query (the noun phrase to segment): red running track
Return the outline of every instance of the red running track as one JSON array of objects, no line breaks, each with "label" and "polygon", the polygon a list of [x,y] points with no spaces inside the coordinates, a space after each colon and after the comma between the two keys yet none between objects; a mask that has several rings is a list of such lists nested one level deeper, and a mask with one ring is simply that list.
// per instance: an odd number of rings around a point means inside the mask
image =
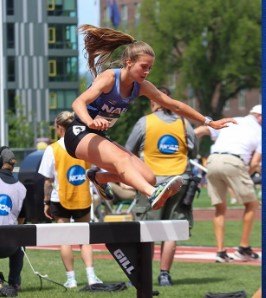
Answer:
[{"label": "red running track", "polygon": [[[215,247],[201,247],[181,246],[177,246],[175,255],[174,260],[178,262],[178,261],[183,262],[209,262],[211,263],[215,261],[216,249]],[[94,258],[105,259],[112,259],[113,257],[109,252],[104,244],[93,244],[93,249],[96,254],[94,254]],[[257,260],[245,262],[239,260],[235,260],[229,264],[250,265],[261,266],[261,259]],[[48,247],[27,247],[27,249],[42,249],[55,250],[59,250],[59,246],[50,246]],[[160,246],[156,244],[154,254],[154,260],[159,261],[160,257]],[[227,251],[229,255],[233,257],[236,248],[228,248]],[[257,252],[261,257],[261,249],[253,248],[255,252]],[[79,251],[79,246],[75,245],[74,244],[73,249]]]}]

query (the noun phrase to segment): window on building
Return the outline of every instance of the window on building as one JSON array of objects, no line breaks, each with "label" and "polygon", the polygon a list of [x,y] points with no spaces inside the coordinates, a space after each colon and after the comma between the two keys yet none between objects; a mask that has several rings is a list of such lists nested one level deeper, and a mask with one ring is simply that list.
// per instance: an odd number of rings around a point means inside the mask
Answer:
[{"label": "window on building", "polygon": [[77,13],[76,0],[48,0],[47,3],[47,12],[48,16],[65,16],[76,17]]},{"label": "window on building", "polygon": [[16,90],[14,89],[9,89],[7,92],[7,110],[11,111],[13,113],[17,112],[16,111]]},{"label": "window on building", "polygon": [[55,28],[50,26],[49,25],[48,32],[48,39],[49,47],[50,49],[50,44],[55,44],[56,39],[55,34]]},{"label": "window on building", "polygon": [[128,5],[122,5],[121,8],[121,24],[124,29],[127,29],[128,27]]},{"label": "window on building", "polygon": [[140,8],[141,4],[139,3],[135,3],[135,11],[134,22],[135,26],[138,26],[140,21]]},{"label": "window on building", "polygon": [[78,95],[79,91],[78,88],[76,91],[75,89],[71,90],[60,90],[54,89],[50,91],[49,98],[49,115],[52,122],[54,118],[55,118],[57,114],[65,110],[72,110],[71,106],[74,100]]},{"label": "window on building", "polygon": [[[51,143],[56,142],[58,139],[57,132],[55,127],[54,124],[50,126],[49,127],[49,138]],[[56,116],[55,114],[55,116],[54,119]]]},{"label": "window on building", "polygon": [[14,0],[6,0],[6,14],[9,15],[14,15]]},{"label": "window on building", "polygon": [[103,22],[102,22],[104,27],[110,27],[111,25],[110,15],[108,6],[105,6],[103,12]]},{"label": "window on building", "polygon": [[7,32],[7,48],[14,48],[15,46],[15,38],[14,23],[7,23],[7,28],[6,26],[7,30],[6,30]]},{"label": "window on building", "polygon": [[242,110],[246,108],[246,90],[241,90],[238,94],[238,104],[239,110]]},{"label": "window on building", "polygon": [[47,3],[47,7],[48,13],[50,11],[54,11],[55,9],[55,1],[53,0],[48,0]]},{"label": "window on building", "polygon": [[48,30],[48,38],[49,48],[52,49],[71,49],[76,50],[77,48],[77,39],[76,26],[72,25],[58,24],[50,24]]},{"label": "window on building", "polygon": [[74,0],[64,0],[64,9],[69,13],[67,14],[71,17],[76,17],[76,10],[77,12],[76,1]]},{"label": "window on building", "polygon": [[7,59],[7,77],[9,82],[14,82],[15,80],[15,57],[13,56],[8,56]]},{"label": "window on building", "polygon": [[57,105],[57,96],[56,92],[50,92],[49,95],[49,109],[52,110],[56,109]]},{"label": "window on building", "polygon": [[49,72],[48,73],[49,77],[49,81],[77,81],[78,79],[78,58],[76,57],[51,57],[48,62],[48,68]]},{"label": "window on building", "polygon": [[229,111],[230,109],[230,100],[227,100],[225,103],[224,107],[224,111]]},{"label": "window on building", "polygon": [[48,62],[48,73],[49,77],[55,77],[57,74],[57,70],[56,65],[57,67],[56,60],[57,59],[50,59]]},{"label": "window on building", "polygon": [[78,90],[59,90],[55,89],[50,91],[50,102],[52,105],[51,104],[49,108],[52,109],[63,109],[61,110],[67,109],[71,109],[71,106],[74,100],[78,95]]}]

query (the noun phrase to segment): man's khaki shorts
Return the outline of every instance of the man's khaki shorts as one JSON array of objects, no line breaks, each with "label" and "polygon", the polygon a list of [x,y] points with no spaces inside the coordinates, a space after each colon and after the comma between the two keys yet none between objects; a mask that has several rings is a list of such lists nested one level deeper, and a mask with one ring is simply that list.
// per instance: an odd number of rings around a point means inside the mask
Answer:
[{"label": "man's khaki shorts", "polygon": [[246,203],[251,202],[257,200],[255,190],[254,184],[248,172],[248,168],[241,159],[235,156],[227,154],[211,154],[207,160],[207,184],[208,194],[211,198],[212,206],[226,201],[227,191],[228,187],[231,187],[235,193],[237,199],[239,203]]}]

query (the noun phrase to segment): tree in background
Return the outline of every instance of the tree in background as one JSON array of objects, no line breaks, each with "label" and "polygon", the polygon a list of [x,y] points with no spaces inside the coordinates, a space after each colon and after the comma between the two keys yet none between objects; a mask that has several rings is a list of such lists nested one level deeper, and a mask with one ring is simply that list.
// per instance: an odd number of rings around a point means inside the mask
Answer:
[{"label": "tree in background", "polygon": [[[136,28],[132,28],[128,32],[138,39],[145,41],[152,46],[156,54],[156,61],[148,79],[157,86],[164,85],[170,87],[174,98],[185,100],[192,96],[196,99],[199,110],[202,114],[211,116],[215,119],[221,118],[223,109],[227,100],[237,95],[239,91],[261,87],[261,1],[257,0],[252,1],[246,0],[233,1],[229,0],[166,0],[142,0],[140,10],[140,25]],[[149,111],[149,101],[141,99],[142,103],[136,100],[125,115],[119,125],[112,129],[112,137],[123,145],[135,121]]]},{"label": "tree in background", "polygon": [[246,0],[233,1],[227,0],[191,0],[187,1],[179,0],[143,0],[141,7],[141,21],[139,39],[145,40],[154,48],[156,55],[156,61],[149,78],[156,85],[169,82],[169,77],[178,74],[178,88],[174,91],[183,99],[189,86],[198,102],[200,112],[211,116],[216,119],[221,117],[222,111],[227,100],[237,95],[240,90],[260,88],[261,84],[261,1],[257,0],[252,1]]},{"label": "tree in background", "polygon": [[[49,135],[49,125],[47,122],[43,121],[36,123],[36,121],[28,122],[28,118],[26,114],[25,108],[20,102],[19,96],[15,100],[15,107],[14,111],[8,110],[7,113],[6,119],[8,119],[8,136],[9,142],[8,146],[12,148],[35,148],[37,138],[46,137]],[[34,113],[32,113],[32,117],[34,120]]]},{"label": "tree in background", "polygon": [[31,125],[28,121],[26,116],[25,115],[23,106],[20,103],[19,98],[15,98],[15,111],[9,111],[8,110],[6,119],[8,119],[8,131],[9,147],[14,148],[33,148],[34,142],[34,132],[33,125]]}]

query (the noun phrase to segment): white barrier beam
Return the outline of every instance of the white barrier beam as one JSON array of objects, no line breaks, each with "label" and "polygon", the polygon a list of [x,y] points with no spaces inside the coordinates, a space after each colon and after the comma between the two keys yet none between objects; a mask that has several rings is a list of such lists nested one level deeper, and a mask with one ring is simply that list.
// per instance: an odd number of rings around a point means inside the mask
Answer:
[{"label": "white barrier beam", "polygon": [[90,223],[65,223],[35,224],[0,226],[0,245],[44,246],[66,244],[84,244],[107,243],[125,243],[148,242],[172,240],[185,240],[189,239],[189,228],[188,221],[184,220],[166,220],[162,221],[144,221],[122,222]]},{"label": "white barrier beam", "polygon": [[160,221],[141,221],[140,224],[141,237],[140,242],[152,242],[156,241],[177,240],[188,240],[189,238],[189,225],[187,220],[164,220]]}]

